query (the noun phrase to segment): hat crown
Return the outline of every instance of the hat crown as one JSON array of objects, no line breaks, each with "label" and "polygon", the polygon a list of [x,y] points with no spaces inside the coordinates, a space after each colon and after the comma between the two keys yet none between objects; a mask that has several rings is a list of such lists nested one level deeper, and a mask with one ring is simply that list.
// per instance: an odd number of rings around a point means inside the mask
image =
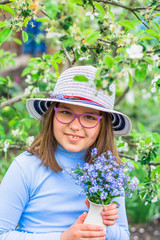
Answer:
[{"label": "hat crown", "polygon": [[[95,76],[97,69],[91,66],[78,66],[67,69],[63,72],[58,79],[52,95],[55,96],[61,95],[69,97],[77,97],[90,100],[91,101],[95,102],[100,105],[108,109],[113,109],[114,105],[115,97],[115,88],[114,83],[110,84],[109,89],[111,92],[111,94],[107,94],[102,90],[97,90],[97,89],[94,82]],[[74,80],[74,77],[80,75],[84,76],[89,80],[87,81],[78,81]]]}]

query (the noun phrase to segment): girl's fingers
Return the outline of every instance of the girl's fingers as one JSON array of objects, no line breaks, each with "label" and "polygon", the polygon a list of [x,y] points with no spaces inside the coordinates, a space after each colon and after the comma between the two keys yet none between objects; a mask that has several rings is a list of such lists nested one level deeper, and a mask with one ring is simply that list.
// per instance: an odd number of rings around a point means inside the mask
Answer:
[{"label": "girl's fingers", "polygon": [[117,220],[118,219],[118,215],[111,215],[107,216],[103,216],[103,220]]},{"label": "girl's fingers", "polygon": [[118,211],[117,207],[116,209],[104,211],[103,209],[102,214],[102,216],[108,216],[113,215],[117,215],[119,211]]},{"label": "girl's fingers", "polygon": [[115,224],[115,221],[113,220],[103,220],[103,223],[108,226],[111,226]]},{"label": "girl's fingers", "polygon": [[100,232],[104,231],[103,227],[97,225],[87,224],[82,224],[80,227],[80,231],[102,231]]},{"label": "girl's fingers", "polygon": [[108,210],[106,211],[110,210],[117,209],[117,204],[113,203],[107,206],[102,210],[106,210],[104,211]]},{"label": "girl's fingers", "polygon": [[86,197],[85,202],[85,203],[89,209],[90,204],[88,199]]},{"label": "girl's fingers", "polygon": [[92,239],[97,238],[95,239],[104,238],[106,236],[106,232],[104,231],[82,231],[81,233],[81,237],[84,238],[90,238]]}]

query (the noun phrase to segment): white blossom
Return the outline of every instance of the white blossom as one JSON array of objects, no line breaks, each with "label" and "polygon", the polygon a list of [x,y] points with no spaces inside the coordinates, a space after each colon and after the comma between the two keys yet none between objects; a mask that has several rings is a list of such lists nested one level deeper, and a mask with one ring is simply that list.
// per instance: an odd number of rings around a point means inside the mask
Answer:
[{"label": "white blossom", "polygon": [[26,83],[30,83],[31,79],[31,75],[27,75],[27,78],[25,80]]},{"label": "white blossom", "polygon": [[118,27],[114,24],[110,24],[109,27],[110,31],[115,32],[117,28]]},{"label": "white blossom", "polygon": [[35,93],[39,93],[40,91],[38,87],[36,88],[34,88],[32,92]]},{"label": "white blossom", "polygon": [[8,148],[10,144],[9,142],[4,142],[4,146],[3,151],[6,152],[7,152]]},{"label": "white blossom", "polygon": [[86,16],[90,16],[90,19],[93,20],[94,20],[94,17],[99,15],[99,13],[93,12],[95,13],[87,12],[86,11]]},{"label": "white blossom", "polygon": [[38,87],[33,89],[33,86],[28,86],[25,90],[25,94],[33,92],[31,93],[39,93],[40,92]]},{"label": "white blossom", "polygon": [[160,74],[155,74],[154,78],[151,83],[152,84],[156,83],[158,79],[159,81],[160,77]]},{"label": "white blossom", "polygon": [[128,103],[133,104],[134,104],[135,100],[135,96],[133,91],[129,91],[126,95],[126,99]]},{"label": "white blossom", "polygon": [[129,58],[134,59],[141,59],[143,57],[143,53],[142,50],[143,52],[143,47],[140,45],[134,44],[133,43],[131,47],[126,49],[126,51],[129,56]]},{"label": "white blossom", "polygon": [[47,78],[45,76],[43,79],[44,84],[45,83],[47,83]]},{"label": "white blossom", "polygon": [[152,93],[155,93],[156,91],[156,87],[154,86],[151,90]]},{"label": "white blossom", "polygon": [[24,91],[25,94],[30,93],[31,93],[31,91],[33,87],[34,86],[27,86],[29,87],[25,88],[25,93]]},{"label": "white blossom", "polygon": [[17,130],[12,130],[11,132],[14,137],[18,136],[20,134],[19,129],[15,129]]},{"label": "white blossom", "polygon": [[137,163],[138,159],[138,155],[135,155],[135,160]]},{"label": "white blossom", "polygon": [[121,146],[117,148],[118,152],[128,152],[129,148],[128,150],[128,143],[126,142],[124,142],[124,146]]},{"label": "white blossom", "polygon": [[88,60],[88,58],[92,55],[81,55],[83,56],[79,58],[80,61],[87,60]]},{"label": "white blossom", "polygon": [[29,147],[31,145],[34,140],[34,136],[30,136],[26,139],[26,143]]},{"label": "white blossom", "polygon": [[48,39],[56,38],[57,37],[59,38],[63,35],[61,33],[53,32],[47,32],[46,37]]},{"label": "white blossom", "polygon": [[153,86],[151,90],[151,92],[154,92],[152,93],[156,92],[157,88],[156,90],[156,83],[160,78],[160,74],[155,74],[154,78],[151,82],[151,86],[152,84]]}]

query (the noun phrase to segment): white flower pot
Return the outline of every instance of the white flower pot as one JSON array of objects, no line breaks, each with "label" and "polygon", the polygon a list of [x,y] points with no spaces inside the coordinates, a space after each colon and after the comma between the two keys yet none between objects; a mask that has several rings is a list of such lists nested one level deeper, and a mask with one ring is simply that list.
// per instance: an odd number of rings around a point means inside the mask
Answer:
[{"label": "white flower pot", "polygon": [[90,206],[88,214],[84,222],[86,224],[91,224],[101,226],[105,229],[103,230],[106,231],[106,226],[107,225],[103,224],[102,220],[103,222],[102,216],[101,214],[103,210],[106,205],[96,204],[90,201],[88,202],[90,202]]}]

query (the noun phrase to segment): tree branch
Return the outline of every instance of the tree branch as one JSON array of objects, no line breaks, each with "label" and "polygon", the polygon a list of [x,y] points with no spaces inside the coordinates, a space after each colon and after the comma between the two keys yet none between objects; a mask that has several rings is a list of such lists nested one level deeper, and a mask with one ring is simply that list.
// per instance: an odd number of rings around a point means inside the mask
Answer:
[{"label": "tree branch", "polygon": [[63,50],[65,54],[68,61],[70,68],[72,65],[73,59],[72,59],[66,49],[63,47]]},{"label": "tree branch", "polygon": [[51,20],[54,20],[43,10],[41,10],[42,13]]},{"label": "tree branch", "polygon": [[119,104],[123,99],[126,95],[130,89],[128,86],[127,86],[123,93],[118,99],[115,103],[115,106]]},{"label": "tree branch", "polygon": [[139,17],[135,11],[131,11],[137,18],[137,19],[141,21],[144,26],[149,29],[148,25]]},{"label": "tree branch", "polygon": [[[152,6],[151,5],[147,6],[143,6],[135,7],[127,6],[120,3],[114,2],[116,1],[113,1],[109,0],[111,1],[105,0],[94,0],[94,2],[101,2],[103,3],[112,5],[120,7],[126,9],[130,11],[137,11],[149,9],[152,9]],[[156,9],[160,6],[158,5],[154,10],[160,11],[159,9]]]},{"label": "tree branch", "polygon": [[106,40],[98,38],[100,39],[97,40],[105,43],[110,44],[111,44],[111,41]]},{"label": "tree branch", "polygon": [[[135,161],[135,157],[130,156],[125,154],[119,153],[119,156],[122,157],[133,160]],[[149,165],[156,166],[160,165],[160,162],[154,163],[155,162],[151,162],[146,165]],[[142,162],[139,158],[137,161],[141,163]]]},{"label": "tree branch", "polygon": [[[5,101],[1,103],[0,104],[0,109],[6,107],[6,106],[10,106],[15,103],[18,102],[19,102],[23,99],[21,98],[30,98],[28,97],[32,94],[30,93],[25,93],[21,95]],[[50,94],[45,92],[40,92],[40,94],[45,94],[43,95],[47,96]]]}]

